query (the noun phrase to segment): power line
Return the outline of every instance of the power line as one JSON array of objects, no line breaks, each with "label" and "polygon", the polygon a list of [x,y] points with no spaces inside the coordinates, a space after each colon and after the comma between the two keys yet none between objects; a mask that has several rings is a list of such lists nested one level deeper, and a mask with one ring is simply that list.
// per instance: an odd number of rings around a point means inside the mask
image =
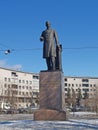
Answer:
[{"label": "power line", "polygon": [[[98,47],[78,47],[74,48],[75,47],[71,48],[63,48],[61,49],[72,50],[78,50],[91,49],[98,49]],[[8,50],[15,51],[30,51],[34,50],[34,51],[38,50],[42,50],[42,48],[23,48],[19,49],[10,49]],[[4,51],[6,50],[2,50],[2,48],[0,51]]]},{"label": "power line", "polygon": [[[35,51],[42,50],[42,48],[23,48],[19,49],[11,49],[3,50],[1,49],[0,51],[2,51],[6,54],[8,54],[14,51]],[[61,48],[64,50],[80,50],[91,49],[95,50],[93,49],[98,49],[98,47],[92,46],[94,47],[80,47],[66,48]]]},{"label": "power line", "polygon": [[91,49],[98,49],[98,47],[78,47],[74,48],[64,48],[62,49],[74,50],[78,50]]},{"label": "power line", "polygon": [[[7,50],[13,51],[30,51],[35,50],[33,51],[38,50],[42,50],[42,48],[30,48],[32,49],[28,48],[30,49],[9,49]],[[0,49],[0,51],[7,51],[3,49],[2,49]]]},{"label": "power line", "polygon": [[[30,51],[35,50],[42,50],[42,48],[28,48],[14,49],[10,49],[11,47],[6,45],[2,43],[0,43],[0,45],[4,47],[9,48],[8,50],[15,51],[28,51],[32,50]],[[78,50],[91,49],[98,49],[98,46],[94,46],[90,47],[89,46],[86,46],[82,47],[67,47],[69,48],[64,47],[64,48],[62,46],[63,51],[64,49],[68,50]],[[7,50],[3,50],[1,49],[0,51],[5,51]]]}]

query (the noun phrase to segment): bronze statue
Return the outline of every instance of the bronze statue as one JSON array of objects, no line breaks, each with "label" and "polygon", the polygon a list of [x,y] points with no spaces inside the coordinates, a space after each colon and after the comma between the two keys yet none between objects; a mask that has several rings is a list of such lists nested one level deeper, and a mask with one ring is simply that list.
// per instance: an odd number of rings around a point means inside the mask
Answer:
[{"label": "bronze statue", "polygon": [[48,21],[46,21],[46,30],[43,31],[40,38],[41,39],[39,40],[44,42],[43,49],[43,58],[47,59],[46,60],[48,70],[52,70],[53,71],[59,69],[57,70],[61,70],[61,45],[59,45],[58,40],[57,34],[55,30],[51,29],[50,24],[50,22]]}]

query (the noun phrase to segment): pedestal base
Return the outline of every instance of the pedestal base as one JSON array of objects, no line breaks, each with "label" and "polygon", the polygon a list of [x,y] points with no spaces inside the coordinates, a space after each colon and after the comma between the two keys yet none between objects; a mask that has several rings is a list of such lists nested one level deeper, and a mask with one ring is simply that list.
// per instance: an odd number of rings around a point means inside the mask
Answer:
[{"label": "pedestal base", "polygon": [[62,111],[55,110],[45,109],[41,109],[37,111],[34,113],[34,120],[37,121],[42,121],[40,120],[49,121],[55,121],[56,120],[61,121],[65,121],[66,119],[66,112]]}]

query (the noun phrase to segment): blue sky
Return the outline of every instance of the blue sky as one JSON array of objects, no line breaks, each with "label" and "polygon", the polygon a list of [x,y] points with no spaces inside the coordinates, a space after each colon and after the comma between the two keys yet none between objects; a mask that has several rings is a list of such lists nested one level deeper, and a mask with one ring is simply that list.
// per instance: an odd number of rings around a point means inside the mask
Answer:
[{"label": "blue sky", "polygon": [[[40,36],[42,31],[46,28],[45,25],[45,21],[50,20],[52,28],[56,30],[58,34],[59,42],[63,45],[62,59],[63,69],[64,75],[69,76],[91,76],[98,77],[98,0],[42,0],[0,0],[0,66],[2,67],[15,68],[23,71],[30,72],[38,73],[42,70],[46,70],[46,63],[42,56],[42,51],[43,43],[38,40]],[[11,49],[11,53],[7,55],[4,54],[4,50]]]}]

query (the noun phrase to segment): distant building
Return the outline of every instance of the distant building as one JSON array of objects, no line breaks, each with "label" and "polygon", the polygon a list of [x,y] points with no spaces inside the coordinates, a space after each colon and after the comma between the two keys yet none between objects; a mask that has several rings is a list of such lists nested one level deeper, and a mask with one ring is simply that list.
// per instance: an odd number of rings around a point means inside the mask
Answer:
[{"label": "distant building", "polygon": [[22,107],[26,107],[32,105],[38,105],[38,101],[39,85],[39,74],[23,72],[22,71],[18,71],[4,68],[0,68],[0,104],[1,104],[0,106],[3,108],[8,106],[9,108],[9,105],[16,108]]},{"label": "distant building", "polygon": [[68,76],[70,77],[65,76],[64,80],[65,92],[65,99],[67,97],[68,89],[70,90],[74,89],[74,90],[77,95],[79,88],[81,91],[82,97],[84,98],[86,92],[88,94],[89,98],[92,98],[94,95],[94,90],[95,92],[98,87],[98,78],[90,77],[72,77]]},{"label": "distant building", "polygon": [[[9,108],[9,106],[16,107],[14,108],[26,107],[31,105],[34,106],[38,106],[39,104],[39,74],[35,73],[24,72],[20,71],[3,68],[0,68],[0,107],[3,108]],[[90,77],[80,77],[72,76],[74,77],[68,76],[64,76],[64,83],[65,97],[64,95],[65,103],[67,98],[68,92],[68,90],[70,90],[71,94],[73,89],[76,95],[76,99],[79,91],[80,89],[81,91],[82,99],[84,99],[86,94],[88,95],[88,98],[93,98],[95,95],[96,90],[98,93],[98,78]]]}]

